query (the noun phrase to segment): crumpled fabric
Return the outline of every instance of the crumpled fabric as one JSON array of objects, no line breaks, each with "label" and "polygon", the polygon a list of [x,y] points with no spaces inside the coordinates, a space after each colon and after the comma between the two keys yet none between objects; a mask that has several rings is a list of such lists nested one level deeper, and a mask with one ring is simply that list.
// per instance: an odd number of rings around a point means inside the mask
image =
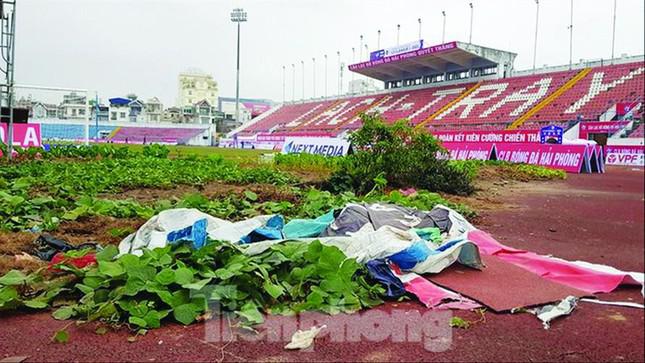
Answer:
[{"label": "crumpled fabric", "polygon": [[383,285],[386,289],[386,296],[396,298],[405,294],[405,287],[399,278],[395,276],[389,266],[384,260],[372,260],[367,263],[366,266],[371,277]]},{"label": "crumpled fabric", "polygon": [[350,233],[354,233],[361,229],[365,224],[371,224],[374,229],[377,230],[384,226],[388,226],[404,230],[415,228],[421,229],[430,227],[439,228],[440,232],[445,233],[449,232],[452,227],[452,221],[450,217],[450,210],[439,207],[427,212],[391,204],[376,203],[372,204],[361,203],[363,204],[350,203],[343,208],[334,221],[325,231],[321,236],[341,236]]},{"label": "crumpled fabric", "polygon": [[168,236],[174,232],[180,231],[192,226],[198,221],[204,219],[206,223],[206,232],[209,239],[220,240],[238,243],[242,237],[247,235],[256,229],[265,225],[272,216],[264,215],[238,222],[232,222],[213,217],[196,209],[178,208],[163,211],[151,218],[134,233],[123,239],[119,245],[120,255],[129,254],[141,255],[144,249],[152,249],[164,247],[169,243]]},{"label": "crumpled fabric", "polygon": [[250,233],[240,239],[240,242],[245,244],[268,240],[278,240],[284,238],[282,230],[284,226],[284,221],[283,217],[279,215],[275,215],[268,220],[264,226],[255,229]]},{"label": "crumpled fabric", "polygon": [[334,210],[331,211],[314,219],[293,219],[286,224],[283,229],[284,238],[288,239],[299,238],[311,238],[320,236],[325,230],[334,220]]}]

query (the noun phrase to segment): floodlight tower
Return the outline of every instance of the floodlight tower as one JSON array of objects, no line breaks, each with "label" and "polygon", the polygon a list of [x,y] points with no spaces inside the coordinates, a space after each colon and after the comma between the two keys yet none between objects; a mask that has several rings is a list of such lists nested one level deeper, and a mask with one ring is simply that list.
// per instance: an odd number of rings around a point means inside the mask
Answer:
[{"label": "floodlight tower", "polygon": [[0,71],[4,77],[0,86],[0,107],[6,107],[8,111],[8,123],[6,139],[6,143],[8,147],[7,158],[11,161],[13,152],[13,118],[14,88],[15,84],[14,79],[15,49],[15,32],[16,4],[16,0],[0,0],[0,52],[2,56],[2,61],[0,64]]},{"label": "floodlight tower", "polygon": [[241,23],[247,21],[247,13],[241,8],[235,8],[231,13],[231,21],[237,24],[237,53],[236,76],[236,103],[235,108],[236,118],[236,122],[240,122],[239,115],[239,84],[240,62],[240,27]]}]

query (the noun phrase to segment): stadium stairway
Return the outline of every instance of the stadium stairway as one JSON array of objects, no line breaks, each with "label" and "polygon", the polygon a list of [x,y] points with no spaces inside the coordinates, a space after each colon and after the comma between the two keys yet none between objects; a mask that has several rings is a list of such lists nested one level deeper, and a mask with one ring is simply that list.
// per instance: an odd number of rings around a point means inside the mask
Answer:
[{"label": "stadium stairway", "polygon": [[558,89],[546,97],[541,101],[522,115],[515,120],[506,130],[514,130],[520,127],[531,117],[537,113],[556,99],[574,86],[591,72],[592,68],[584,68],[568,81]]},{"label": "stadium stairway", "polygon": [[227,137],[232,137],[232,135],[239,133],[261,121],[277,111],[284,106],[281,104],[270,108],[270,109],[265,112],[254,118],[250,121],[244,124],[243,124],[227,133]]},{"label": "stadium stairway", "polygon": [[120,131],[121,127],[119,126],[120,127],[115,127],[113,131],[107,136],[107,140],[112,140],[115,135]]},{"label": "stadium stairway", "polygon": [[368,113],[372,109],[378,107],[392,98],[393,97],[389,95],[385,95],[375,102],[369,105],[367,105],[360,110],[356,112],[354,117],[350,118],[336,126],[332,131],[337,134],[342,132],[342,127],[350,123],[355,121],[360,115],[364,113]]},{"label": "stadium stairway", "polygon": [[423,121],[416,125],[416,128],[420,128],[425,126],[425,124],[431,121],[456,104],[480,87],[483,82],[481,81],[474,85],[470,88],[466,90],[459,96],[429,116]]},{"label": "stadium stairway", "polygon": [[306,121],[301,123],[290,130],[288,130],[292,132],[296,131],[299,131],[302,127],[307,126],[314,122],[324,115],[329,111],[332,110],[345,100],[339,99],[334,102],[328,107],[314,116],[310,119]]}]

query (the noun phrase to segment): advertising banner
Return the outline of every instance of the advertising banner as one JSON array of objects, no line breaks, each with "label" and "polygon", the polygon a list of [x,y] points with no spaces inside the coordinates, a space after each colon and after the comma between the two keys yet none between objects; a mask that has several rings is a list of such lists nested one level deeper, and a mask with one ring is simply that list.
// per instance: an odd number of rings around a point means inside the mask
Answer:
[{"label": "advertising banner", "polygon": [[554,144],[562,144],[563,134],[563,128],[558,126],[550,125],[540,129],[540,143],[543,144],[547,143]]},{"label": "advertising banner", "polygon": [[606,161],[606,165],[615,165],[632,166],[641,167],[645,166],[645,146],[639,145],[631,145],[611,146],[609,145],[605,147]]},{"label": "advertising banner", "polygon": [[315,154],[325,156],[343,156],[347,154],[350,146],[349,142],[343,139],[336,138],[306,137],[286,137],[282,149],[282,154],[297,153],[304,153]]},{"label": "advertising banner", "polygon": [[396,55],[407,52],[418,50],[423,48],[423,39],[416,41],[396,46],[380,50],[375,51],[370,53],[370,61],[373,61],[381,59],[385,57]]},{"label": "advertising banner", "polygon": [[601,133],[605,133],[612,134],[626,127],[629,122],[627,121],[610,121],[606,122],[580,122],[579,133],[579,139],[588,139],[589,134]]},{"label": "advertising banner", "polygon": [[433,135],[444,143],[453,142],[461,142],[492,143],[540,143],[540,134],[539,130],[514,130],[510,131],[504,130],[496,130],[494,131],[454,131],[432,132]]},{"label": "advertising banner", "polygon": [[523,163],[543,166],[562,170],[574,173],[579,173],[583,170],[583,166],[588,168],[587,145],[568,145],[546,144],[495,144],[495,155],[496,159],[515,163]]},{"label": "advertising banner", "polygon": [[[29,123],[27,124],[14,124],[13,127],[14,132],[13,137],[13,146],[30,147],[41,147],[41,135],[40,124],[33,124]],[[7,140],[7,124],[1,122],[0,133],[0,138],[2,142],[6,144]]]},{"label": "advertising banner", "polygon": [[471,143],[458,143],[453,142],[449,143],[445,143],[441,144],[448,150],[451,160],[469,160],[473,159],[480,160],[490,160],[491,152],[493,148],[493,144]]},{"label": "advertising banner", "polygon": [[354,71],[388,63],[395,62],[419,56],[437,53],[457,48],[457,42],[451,42],[443,44],[426,48],[415,50],[399,54],[388,56],[378,59],[351,65],[349,67],[349,71]]}]

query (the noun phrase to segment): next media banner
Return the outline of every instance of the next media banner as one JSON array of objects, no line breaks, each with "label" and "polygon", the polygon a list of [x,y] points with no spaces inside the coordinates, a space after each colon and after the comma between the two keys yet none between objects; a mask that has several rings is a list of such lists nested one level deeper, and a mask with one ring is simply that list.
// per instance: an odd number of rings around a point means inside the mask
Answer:
[{"label": "next media banner", "polygon": [[286,137],[283,145],[282,152],[283,154],[296,153],[306,153],[327,156],[342,156],[347,155],[350,145],[350,143],[346,140],[338,138],[310,137]]}]

